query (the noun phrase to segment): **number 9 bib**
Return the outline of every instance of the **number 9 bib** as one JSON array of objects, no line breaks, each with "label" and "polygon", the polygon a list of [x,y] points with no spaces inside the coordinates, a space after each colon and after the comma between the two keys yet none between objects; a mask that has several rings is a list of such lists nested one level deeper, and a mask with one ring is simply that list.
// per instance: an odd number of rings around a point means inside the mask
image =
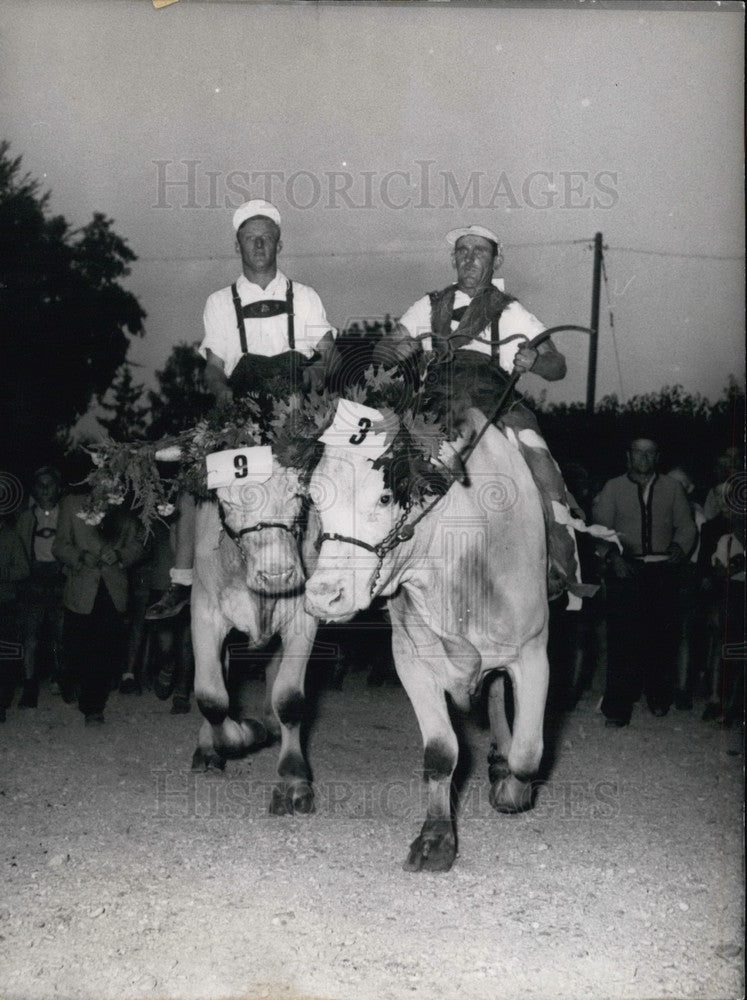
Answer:
[{"label": "number 9 bib", "polygon": [[271,477],[273,469],[273,459],[271,446],[254,446],[237,449],[226,450],[212,453],[206,456],[207,484],[208,489],[217,489],[245,483],[264,483]]}]

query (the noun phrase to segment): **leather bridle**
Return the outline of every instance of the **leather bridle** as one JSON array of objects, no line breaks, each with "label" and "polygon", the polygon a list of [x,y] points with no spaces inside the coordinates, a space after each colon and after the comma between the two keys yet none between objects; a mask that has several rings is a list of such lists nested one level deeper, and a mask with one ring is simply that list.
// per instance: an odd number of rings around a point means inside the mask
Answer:
[{"label": "leather bridle", "polygon": [[220,520],[225,533],[236,545],[243,561],[246,561],[246,555],[240,544],[241,539],[247,534],[272,528],[279,528],[291,534],[298,545],[302,535],[302,525],[296,520],[291,525],[277,521],[261,521],[254,525],[235,531],[227,522],[224,509],[222,504],[219,500],[218,504]]}]

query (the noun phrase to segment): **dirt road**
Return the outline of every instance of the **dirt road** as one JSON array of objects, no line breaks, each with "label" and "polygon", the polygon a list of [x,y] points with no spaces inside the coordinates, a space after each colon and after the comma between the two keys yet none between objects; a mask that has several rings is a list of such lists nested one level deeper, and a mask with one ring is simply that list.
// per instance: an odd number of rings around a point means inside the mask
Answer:
[{"label": "dirt road", "polygon": [[[421,744],[413,714],[401,687],[368,688],[361,673],[320,695],[308,747],[316,781],[317,812],[309,817],[270,817],[265,809],[275,770],[276,747],[228,765],[222,775],[189,772],[199,715],[174,716],[151,694],[111,697],[104,727],[86,729],[77,710],[43,688],[37,711],[10,710],[0,733],[3,765],[0,787],[3,874],[0,898],[0,995],[8,1000],[143,998],[338,998],[342,1000],[515,1000],[519,998],[729,998],[743,996],[742,735],[700,722],[698,710],[654,719],[638,707],[630,729],[606,730],[592,694],[561,722],[548,781],[539,788],[535,810],[517,817],[498,816],[489,806],[486,772],[487,732],[473,719],[464,724],[466,772],[459,819],[459,856],[450,874],[405,874],[400,866],[422,820]],[[263,687],[258,679],[249,688],[259,713]]]}]

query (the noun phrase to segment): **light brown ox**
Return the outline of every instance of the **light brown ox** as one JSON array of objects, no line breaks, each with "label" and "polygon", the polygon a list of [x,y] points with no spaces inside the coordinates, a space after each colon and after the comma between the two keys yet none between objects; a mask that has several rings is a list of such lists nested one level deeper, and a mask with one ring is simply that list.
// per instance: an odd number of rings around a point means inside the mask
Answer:
[{"label": "light brown ox", "polygon": [[[311,491],[335,492],[333,501],[320,511],[323,541],[317,565],[306,586],[306,609],[321,620],[341,623],[369,604],[375,593],[389,598],[396,669],[413,706],[424,742],[424,773],[428,790],[427,817],[405,861],[405,870],[449,870],[456,855],[455,828],[450,805],[451,784],[459,747],[447,711],[446,693],[463,709],[484,681],[490,682],[489,703],[491,746],[489,757],[490,802],[499,812],[517,812],[532,806],[532,778],[537,772],[543,749],[543,720],[548,682],[545,526],[538,492],[524,459],[496,428],[489,426],[469,459],[464,485],[455,481],[441,501],[416,525],[414,534],[381,557],[354,541],[375,547],[396,526],[414,519],[417,507],[406,516],[385,487],[385,473],[352,447],[327,446],[312,476]],[[503,671],[511,676],[515,705],[513,734],[506,721]],[[468,440],[486,423],[481,411],[469,410],[464,430]],[[336,534],[348,540],[329,539]]]},{"label": "light brown ox", "polygon": [[[284,468],[274,459],[272,476],[262,484],[222,488],[217,491],[219,503],[202,503],[197,510],[194,581],[191,606],[196,698],[204,719],[192,767],[223,766],[227,757],[241,756],[266,742],[269,734],[281,737],[277,785],[274,790],[269,811],[278,814],[314,811],[310,772],[301,749],[300,732],[304,703],[304,684],[306,668],[316,632],[316,620],[304,610],[303,590],[307,572],[315,561],[318,519],[312,508],[305,526],[301,523],[302,491],[297,470]],[[263,724],[255,720],[229,717],[229,698],[222,660],[222,648],[228,632],[234,627],[246,634],[250,649],[263,649],[277,635],[281,642],[266,671],[267,686]]]}]

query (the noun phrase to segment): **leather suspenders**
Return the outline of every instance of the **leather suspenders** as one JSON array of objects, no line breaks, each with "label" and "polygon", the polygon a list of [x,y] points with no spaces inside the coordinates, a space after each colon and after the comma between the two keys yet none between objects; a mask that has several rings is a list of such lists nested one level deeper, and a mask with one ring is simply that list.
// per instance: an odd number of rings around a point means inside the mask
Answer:
[{"label": "leather suspenders", "polygon": [[267,318],[287,313],[288,319],[288,338],[290,350],[295,350],[294,310],[294,297],[293,282],[288,279],[285,302],[271,299],[258,301],[247,305],[242,305],[238,292],[236,283],[232,284],[231,289],[241,346],[242,355],[248,353],[248,349],[245,325],[245,319]]}]

